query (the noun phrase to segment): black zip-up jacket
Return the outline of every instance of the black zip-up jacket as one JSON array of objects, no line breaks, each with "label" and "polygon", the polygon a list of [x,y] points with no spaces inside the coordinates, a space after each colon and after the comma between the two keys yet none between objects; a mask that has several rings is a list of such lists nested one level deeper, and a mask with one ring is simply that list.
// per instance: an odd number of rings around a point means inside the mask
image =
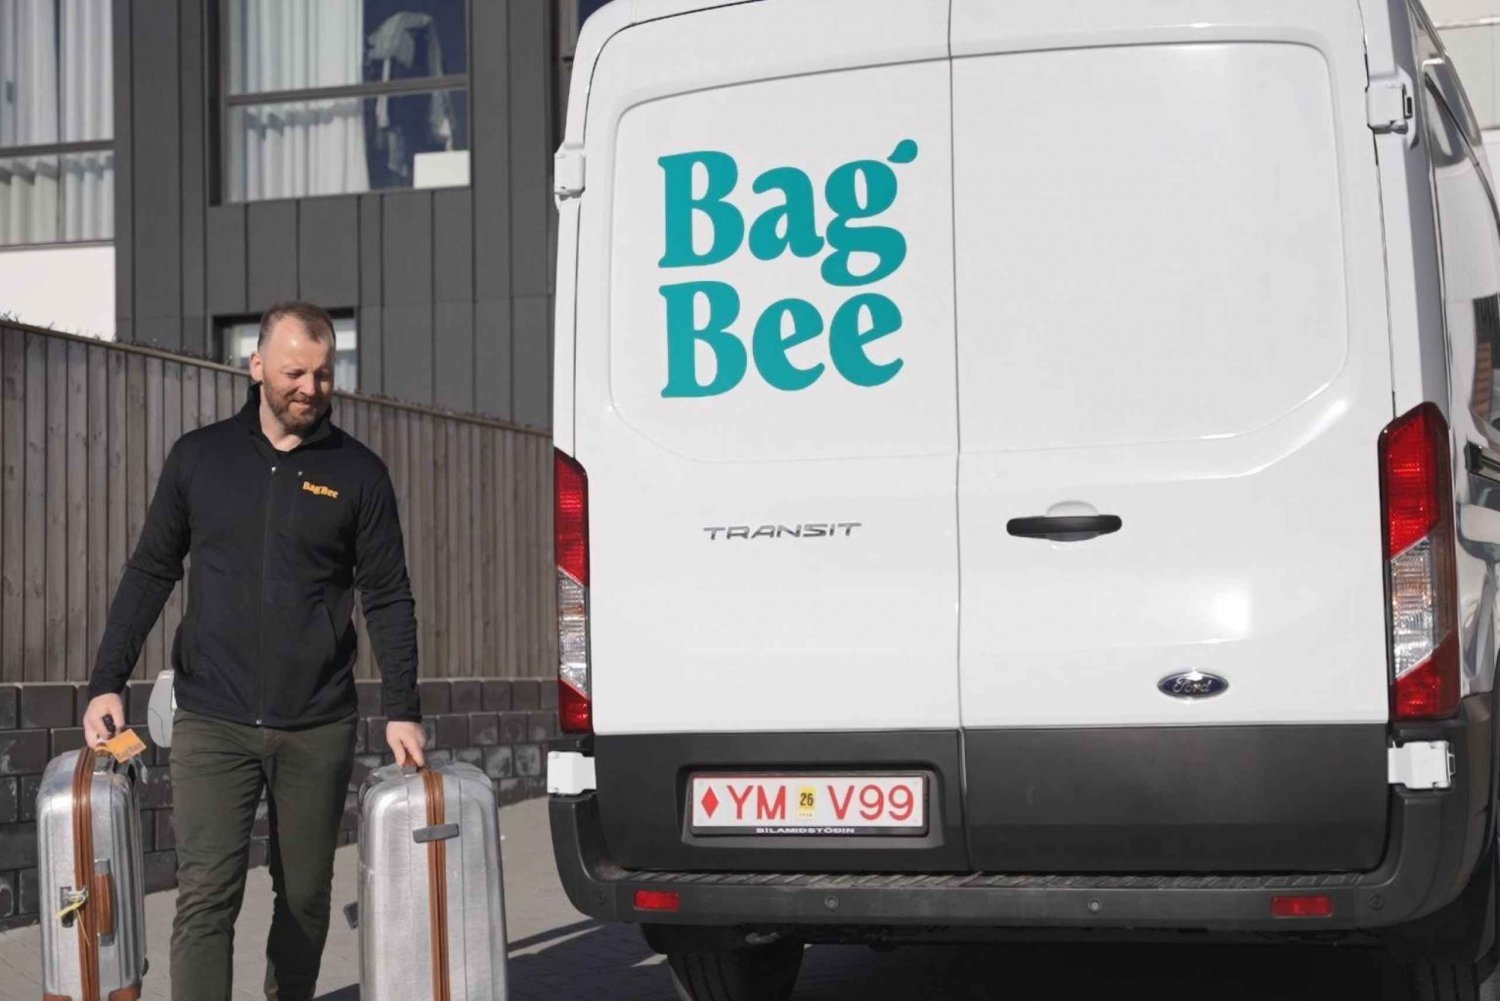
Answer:
[{"label": "black zip-up jacket", "polygon": [[394,491],[385,464],[372,451],[333,425],[327,413],[294,450],[278,452],[259,428],[260,387],[255,383],[238,415],[181,436],[168,455],[141,535],[113,600],[88,691],[89,697],[122,690],[175,583],[183,577],[183,557],[192,554],[187,607],[172,648],[177,703],[183,708],[247,724],[292,728],[334,721],[356,711],[353,665],[357,641],[352,619],[354,592],[359,591],[374,651],[383,675],[383,710],[388,719],[419,721],[416,624]]}]

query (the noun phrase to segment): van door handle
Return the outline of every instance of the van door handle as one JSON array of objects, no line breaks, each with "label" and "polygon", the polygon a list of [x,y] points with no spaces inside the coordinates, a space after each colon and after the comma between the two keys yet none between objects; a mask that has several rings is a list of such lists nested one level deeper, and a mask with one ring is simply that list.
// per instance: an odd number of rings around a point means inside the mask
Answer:
[{"label": "van door handle", "polygon": [[1082,539],[1058,539],[1059,536],[1080,536],[1089,537],[1116,532],[1122,527],[1122,518],[1112,515],[1088,515],[1084,516],[1040,516],[1015,518],[1008,521],[1007,530],[1011,536],[1034,538],[1047,538],[1062,541],[1082,541]]}]

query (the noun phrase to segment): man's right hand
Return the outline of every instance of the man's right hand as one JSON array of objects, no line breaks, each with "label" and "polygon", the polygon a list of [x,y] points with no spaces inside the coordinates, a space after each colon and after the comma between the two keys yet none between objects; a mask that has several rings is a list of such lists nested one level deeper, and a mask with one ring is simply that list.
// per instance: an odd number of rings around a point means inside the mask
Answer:
[{"label": "man's right hand", "polygon": [[123,726],[125,718],[123,699],[117,694],[102,694],[90,700],[82,721],[82,726],[87,746],[91,748],[109,739],[111,735],[104,721],[106,716],[111,717],[114,725],[117,730]]}]

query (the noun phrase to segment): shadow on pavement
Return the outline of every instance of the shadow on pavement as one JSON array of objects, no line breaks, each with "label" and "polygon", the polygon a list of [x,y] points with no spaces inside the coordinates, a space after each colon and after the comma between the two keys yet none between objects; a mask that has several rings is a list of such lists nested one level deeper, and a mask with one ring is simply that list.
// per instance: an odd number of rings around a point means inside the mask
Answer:
[{"label": "shadow on pavement", "polygon": [[[1366,950],[1306,946],[1013,945],[909,946],[881,953],[862,946],[815,946],[808,951],[795,995],[796,1001],[989,1001],[1272,1001],[1372,1001],[1399,998],[1376,955]],[[581,922],[513,943],[509,969],[512,1001],[549,1001],[589,997],[590,1001],[676,1001],[668,971],[632,928]],[[359,1001],[359,990],[353,986],[321,996],[317,1001]],[[1492,982],[1481,997],[1500,998]]]}]

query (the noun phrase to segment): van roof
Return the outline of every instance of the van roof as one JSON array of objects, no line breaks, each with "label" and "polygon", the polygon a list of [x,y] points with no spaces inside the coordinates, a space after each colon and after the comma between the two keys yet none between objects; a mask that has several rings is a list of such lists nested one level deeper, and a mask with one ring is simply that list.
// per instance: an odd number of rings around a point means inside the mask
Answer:
[{"label": "van roof", "polygon": [[612,0],[584,22],[575,50],[573,76],[576,81],[580,67],[588,67],[588,76],[581,87],[574,87],[569,99],[565,127],[564,144],[581,144],[584,119],[592,76],[592,68],[607,41],[615,34],[633,25],[708,9],[758,1],[754,0]]}]

